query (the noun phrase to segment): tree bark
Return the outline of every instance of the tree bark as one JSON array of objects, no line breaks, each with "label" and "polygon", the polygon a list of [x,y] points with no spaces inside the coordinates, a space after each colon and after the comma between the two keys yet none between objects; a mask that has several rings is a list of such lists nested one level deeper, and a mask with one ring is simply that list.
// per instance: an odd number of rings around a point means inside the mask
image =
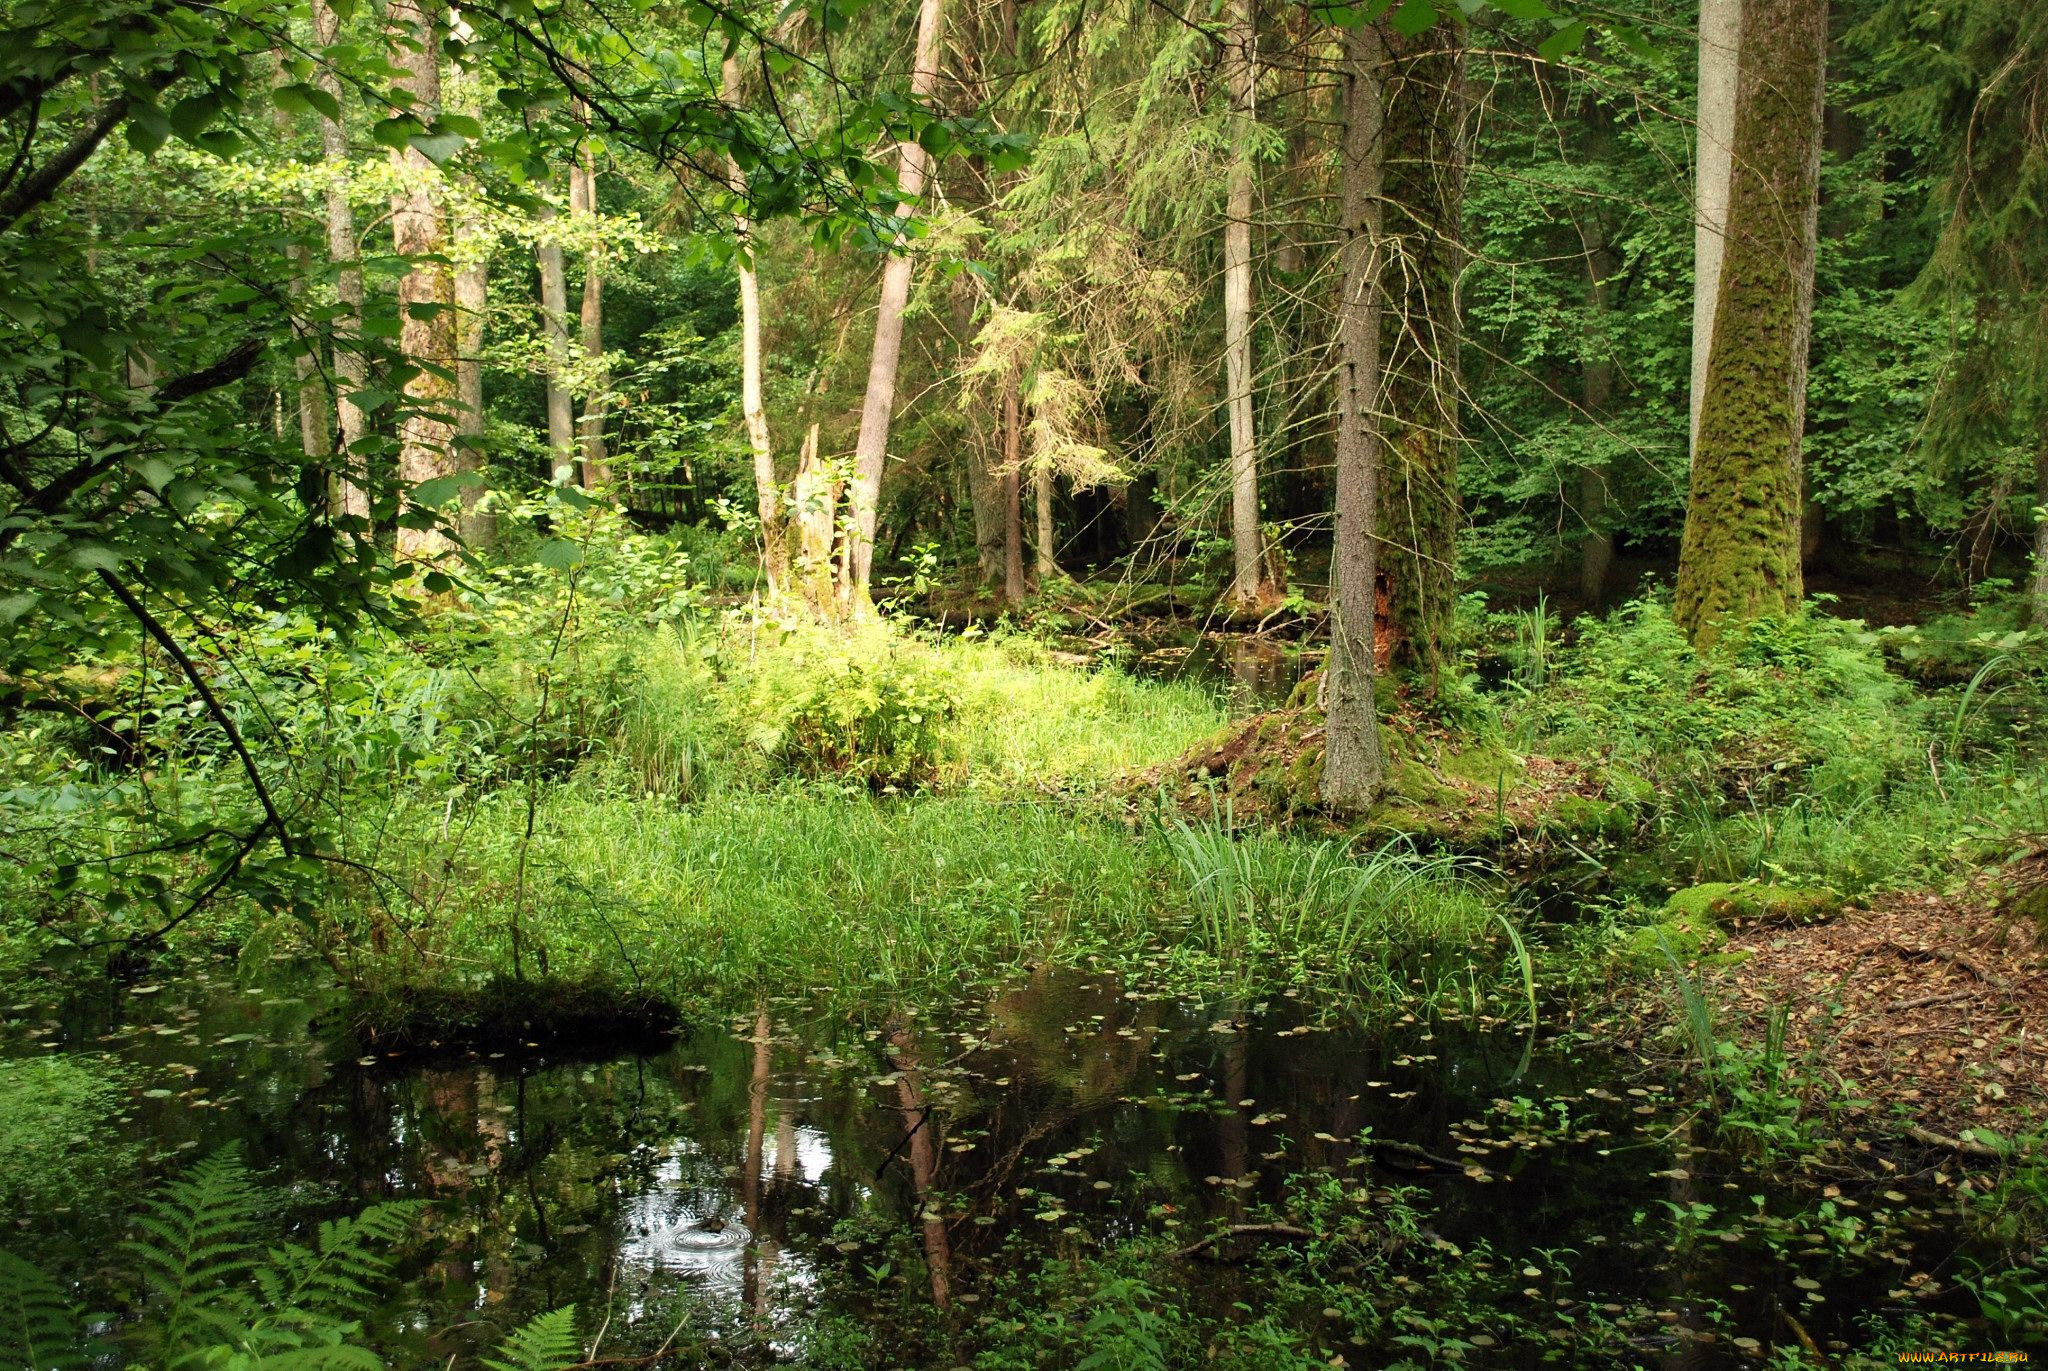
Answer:
[{"label": "tree bark", "polygon": [[[367,430],[366,417],[353,398],[364,384],[367,372],[360,329],[364,292],[356,225],[344,178],[350,154],[344,122],[320,116],[323,159],[332,178],[325,194],[327,244],[330,261],[338,266],[336,287],[341,309],[332,326],[332,368],[340,450],[340,472],[335,497],[334,514],[360,523],[359,532],[368,537],[371,514],[365,459],[359,445]],[[311,10],[316,40],[323,48],[339,41],[339,19],[328,0],[312,0]],[[315,83],[338,103],[342,97],[341,81],[325,60],[316,63]]]},{"label": "tree bark", "polygon": [[[606,396],[609,385],[609,375],[602,368],[592,373],[578,426],[583,482],[586,488],[605,487],[611,483],[605,435]],[[603,356],[602,299],[603,280],[601,255],[594,243],[585,252],[579,322],[582,353],[587,361]],[[595,217],[597,208],[594,149],[586,137],[570,167],[570,207],[572,216]],[[589,111],[579,100],[575,111],[580,122],[588,129]]]},{"label": "tree bark", "polygon": [[[742,412],[753,461],[757,511],[762,541],[762,570],[771,597],[785,589],[789,574],[787,541],[763,393],[760,302],[749,216],[742,210],[735,218],[742,333]],[[736,107],[740,98],[740,73],[737,59],[727,57],[722,68],[723,99]],[[746,181],[737,160],[727,160],[728,185],[737,197],[746,195]]]},{"label": "tree bark", "polygon": [[1803,597],[1801,546],[1802,473],[1800,455],[1815,253],[1828,0],[1745,0],[1728,224],[1680,558],[1674,615],[1698,646],[1711,645],[1729,625],[1796,609]]},{"label": "tree bark", "polygon": [[[852,498],[853,526],[842,593],[850,606],[857,606],[868,597],[881,485],[894,402],[904,318],[913,268],[904,236],[899,227],[884,267],[867,385],[856,444]],[[938,50],[944,14],[944,0],[921,0],[910,95],[916,100],[928,101],[936,90]],[[895,210],[898,224],[909,217],[924,186],[928,170],[928,154],[913,140],[899,144],[897,177],[902,197]]]},{"label": "tree bark", "polygon": [[1055,474],[1047,468],[1032,473],[1035,521],[1034,552],[1034,574],[1042,591],[1059,572],[1055,554],[1054,489]]},{"label": "tree bark", "polygon": [[[488,267],[481,257],[481,245],[471,244],[471,251],[478,258],[462,266],[454,276],[454,301],[457,312],[457,394],[458,412],[457,465],[461,470],[475,472],[483,469],[485,420],[482,355],[487,335]],[[478,485],[462,490],[459,531],[467,547],[478,548],[488,545],[495,537],[495,518],[481,502],[485,491]],[[463,226],[463,236],[474,236],[474,226]]]},{"label": "tree bark", "polygon": [[793,503],[798,533],[795,575],[799,590],[812,612],[821,616],[830,612],[834,604],[833,550],[841,493],[840,484],[819,456],[819,426],[814,423],[809,429],[801,448],[793,488]]},{"label": "tree bark", "polygon": [[1324,681],[1325,761],[1320,794],[1327,807],[1343,815],[1361,812],[1377,799],[1384,785],[1385,761],[1380,740],[1374,690],[1379,470],[1383,442],[1380,426],[1382,276],[1383,38],[1377,25],[1361,25],[1344,34],[1343,133],[1340,196],[1342,290],[1336,340],[1335,528],[1331,643]]},{"label": "tree bark", "polygon": [[[393,200],[394,251],[411,263],[397,290],[401,316],[400,348],[413,373],[404,386],[405,410],[400,425],[399,479],[406,489],[453,472],[455,324],[452,275],[445,259],[446,233],[443,211],[434,191],[436,168],[422,153],[409,147],[391,154],[405,182]],[[394,35],[393,60],[403,74],[397,84],[412,96],[411,113],[423,123],[432,124],[440,110],[439,29],[444,14],[438,0],[393,0],[388,13]],[[439,527],[416,528],[400,524],[395,543],[401,559],[434,560],[446,554],[452,545]]]},{"label": "tree bark", "polygon": [[1458,24],[1438,23],[1409,39],[1388,28],[1380,33],[1387,63],[1384,80],[1381,255],[1386,309],[1381,320],[1385,424],[1379,513],[1382,543],[1378,573],[1385,584],[1387,613],[1379,649],[1390,664],[1432,677],[1450,663],[1456,599],[1454,569],[1461,505],[1457,469],[1461,432],[1457,280],[1463,265],[1461,230],[1466,128],[1463,32]]},{"label": "tree bark", "polygon": [[1699,30],[1695,194],[1695,277],[1690,399],[1690,443],[1696,450],[1728,225],[1736,120],[1739,56],[1744,0],[1701,0]]},{"label": "tree bark", "polygon": [[1026,591],[1022,546],[1022,408],[1019,378],[1013,377],[1005,387],[1003,403],[1003,460],[1001,482],[1001,497],[1003,521],[1003,580],[1005,601],[1014,607],[1023,603]]},{"label": "tree bark", "polygon": [[1249,125],[1254,118],[1257,72],[1254,0],[1232,0],[1229,43],[1224,52],[1229,96],[1239,142],[1229,174],[1223,244],[1226,398],[1230,440],[1231,520],[1234,574],[1229,596],[1239,606],[1256,605],[1263,596],[1263,565],[1256,427],[1253,399],[1251,225],[1253,202],[1253,170]]},{"label": "tree bark", "polygon": [[[2032,621],[2037,629],[2048,629],[2048,514],[2039,514],[2036,520],[2034,535],[2034,561],[2032,585]],[[2038,509],[2048,510],[2048,428],[2037,436],[2036,457],[2036,504]]]},{"label": "tree bark", "polygon": [[[569,363],[569,338],[564,251],[559,241],[544,239],[535,250],[539,270],[542,321],[546,350],[545,404],[549,444],[551,481],[561,486],[576,482],[576,448],[572,399],[565,376]],[[543,202],[537,214],[546,234],[558,217],[553,207]]]}]

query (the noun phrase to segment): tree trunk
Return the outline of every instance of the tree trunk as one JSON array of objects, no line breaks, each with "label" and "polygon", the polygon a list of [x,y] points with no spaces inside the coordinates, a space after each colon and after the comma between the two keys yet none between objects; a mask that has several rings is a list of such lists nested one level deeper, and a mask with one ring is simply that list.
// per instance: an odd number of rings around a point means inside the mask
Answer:
[{"label": "tree trunk", "polygon": [[1730,625],[1796,609],[1803,597],[1800,530],[1802,501],[1801,440],[1812,298],[1828,0],[1745,0],[1728,221],[1673,612],[1696,644],[1708,646]]},{"label": "tree trunk", "polygon": [[[334,495],[334,515],[358,522],[357,533],[369,536],[371,512],[364,455],[358,445],[366,434],[366,418],[352,397],[362,388],[367,374],[360,329],[364,292],[355,219],[341,171],[349,161],[347,134],[342,121],[320,117],[323,157],[332,178],[325,195],[327,241],[330,260],[339,266],[336,287],[341,310],[333,322],[332,367],[340,446],[340,472]],[[315,39],[323,47],[335,44],[339,37],[339,19],[328,0],[311,0]],[[316,62],[315,83],[338,103],[343,96],[339,78],[327,61]]]},{"label": "tree trunk", "polygon": [[[609,376],[601,369],[592,373],[578,428],[583,480],[586,489],[608,486],[611,480],[604,429]],[[597,359],[603,356],[602,301],[602,260],[594,245],[585,254],[579,324],[581,348],[585,359]],[[586,137],[570,167],[570,206],[572,215],[595,216],[597,209],[594,150]],[[590,112],[580,100],[576,104],[576,114],[587,130]]]},{"label": "tree trunk", "polygon": [[1001,482],[1001,496],[1003,523],[1003,582],[1005,602],[1014,606],[1023,604],[1026,591],[1022,546],[1022,407],[1019,378],[1013,377],[1005,388],[1003,403],[1003,460]]},{"label": "tree trunk", "polygon": [[1381,251],[1387,306],[1381,321],[1386,430],[1381,462],[1379,575],[1386,584],[1387,617],[1380,651],[1392,665],[1432,677],[1450,662],[1455,606],[1454,564],[1461,504],[1456,467],[1461,436],[1457,281],[1464,261],[1460,245],[1466,126],[1462,27],[1441,22],[1408,39],[1389,29],[1380,34],[1387,61],[1383,99],[1383,195]]},{"label": "tree trunk", "polygon": [[1249,125],[1255,116],[1256,68],[1256,28],[1252,0],[1232,0],[1229,42],[1225,55],[1230,104],[1238,128],[1237,147],[1228,180],[1223,252],[1224,347],[1230,444],[1231,520],[1234,573],[1229,596],[1239,606],[1253,605],[1261,601],[1263,561],[1260,522],[1259,477],[1253,391],[1251,229],[1253,201],[1253,168]]},{"label": "tree trunk", "polygon": [[[2048,629],[2048,514],[2039,514],[2034,533],[2034,563],[2032,585],[2032,621],[2037,629]],[[2048,511],[2048,430],[2037,436],[2036,459],[2036,507]]]},{"label": "tree trunk", "polygon": [[799,533],[795,574],[800,592],[813,613],[823,616],[831,611],[834,603],[833,551],[841,492],[839,483],[819,456],[819,426],[814,423],[809,429],[801,448],[793,489],[793,505]]},{"label": "tree trunk", "polygon": [[[462,267],[454,276],[454,293],[457,316],[457,382],[458,422],[457,465],[462,471],[480,471],[484,463],[484,438],[485,421],[482,355],[487,336],[488,268],[480,256],[488,248],[472,243],[470,252],[478,259]],[[487,546],[495,537],[495,518],[481,503],[485,491],[478,485],[462,490],[459,530],[464,541],[472,549]],[[465,226],[466,234],[474,234],[474,228]]]},{"label": "tree trunk", "polygon": [[1035,472],[1032,479],[1035,519],[1034,554],[1034,574],[1042,591],[1059,573],[1055,555],[1054,493],[1054,473],[1047,468]]},{"label": "tree trunk", "polygon": [[1699,30],[1695,195],[1695,274],[1690,399],[1690,443],[1697,448],[1701,404],[1704,397],[1729,217],[1732,159],[1736,129],[1737,87],[1744,0],[1701,0]]},{"label": "tree trunk", "polygon": [[[559,241],[549,238],[537,245],[543,331],[546,347],[545,399],[550,459],[550,480],[557,485],[574,484],[576,477],[576,447],[572,398],[565,379],[570,359],[564,250]],[[543,202],[538,213],[545,234],[558,217],[553,207]]]},{"label": "tree trunk", "polygon": [[[913,265],[900,229],[892,242],[883,272],[870,366],[856,446],[852,499],[853,527],[842,593],[849,606],[858,606],[868,595],[881,485],[894,402],[905,312]],[[944,12],[944,0],[921,0],[910,97],[928,102],[936,88],[938,51]],[[898,179],[901,196],[895,212],[899,224],[911,214],[928,172],[928,154],[913,140],[899,144]]]},{"label": "tree trunk", "polygon": [[[1590,424],[1603,425],[1612,403],[1613,365],[1606,325],[1614,263],[1598,207],[1589,209],[1579,221],[1579,232],[1586,257],[1589,314],[1599,323],[1590,331],[1595,338],[1582,360],[1582,406]],[[1605,524],[1610,472],[1604,464],[1582,466],[1580,473],[1580,513],[1587,530],[1581,547],[1580,590],[1589,608],[1598,608],[1604,599],[1614,556],[1614,534]]]},{"label": "tree trunk", "polygon": [[[757,511],[762,541],[762,570],[771,597],[784,591],[789,574],[787,541],[763,393],[760,302],[749,216],[743,210],[735,216],[736,258],[740,291],[742,338],[742,412],[753,461]],[[722,69],[723,99],[736,107],[740,98],[740,74],[737,59],[727,57]],[[736,160],[727,160],[728,183],[735,196],[745,196],[745,176]]]},{"label": "tree trunk", "polygon": [[1325,805],[1341,814],[1356,814],[1372,804],[1383,789],[1385,768],[1374,693],[1379,468],[1383,443],[1380,427],[1382,276],[1381,221],[1384,42],[1378,26],[1362,24],[1344,34],[1343,129],[1340,199],[1342,294],[1337,319],[1335,473],[1335,525],[1331,643],[1325,673],[1325,762],[1320,792]]},{"label": "tree trunk", "polygon": [[[456,347],[452,275],[446,262],[421,259],[445,254],[446,232],[442,208],[435,196],[435,165],[415,148],[391,153],[404,182],[393,200],[394,249],[411,263],[397,290],[401,316],[400,348],[413,373],[404,386],[405,408],[400,427],[399,480],[406,489],[454,471],[453,379]],[[393,0],[388,13],[394,34],[393,59],[403,74],[397,84],[411,95],[410,114],[431,125],[440,109],[439,28],[444,13],[436,0]],[[401,521],[396,540],[399,557],[430,561],[446,554],[452,545],[438,527],[414,528]]]}]

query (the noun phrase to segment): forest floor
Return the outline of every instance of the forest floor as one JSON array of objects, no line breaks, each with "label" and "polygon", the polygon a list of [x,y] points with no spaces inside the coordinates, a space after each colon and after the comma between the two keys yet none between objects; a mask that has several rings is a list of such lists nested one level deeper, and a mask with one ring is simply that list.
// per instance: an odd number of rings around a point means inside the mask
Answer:
[{"label": "forest floor", "polygon": [[2008,1136],[2038,1131],[2048,1117],[2048,943],[2030,920],[2001,913],[1979,894],[1892,893],[1827,923],[1803,928],[1757,927],[1735,934],[1725,948],[1738,959],[1711,978],[1718,1000],[1745,1033],[1761,1039],[1774,1013],[1785,1013],[1785,1053],[1849,1097],[1863,1099],[1922,1143],[1983,1128]]}]

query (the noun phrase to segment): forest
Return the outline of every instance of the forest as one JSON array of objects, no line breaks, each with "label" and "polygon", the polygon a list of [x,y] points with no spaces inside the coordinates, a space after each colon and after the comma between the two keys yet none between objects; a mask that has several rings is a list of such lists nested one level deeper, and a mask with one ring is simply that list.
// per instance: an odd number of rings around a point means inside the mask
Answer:
[{"label": "forest", "polygon": [[587,1370],[593,1368],[1873,1368],[2048,1352],[2048,4],[1995,0],[0,0],[0,1368]]}]

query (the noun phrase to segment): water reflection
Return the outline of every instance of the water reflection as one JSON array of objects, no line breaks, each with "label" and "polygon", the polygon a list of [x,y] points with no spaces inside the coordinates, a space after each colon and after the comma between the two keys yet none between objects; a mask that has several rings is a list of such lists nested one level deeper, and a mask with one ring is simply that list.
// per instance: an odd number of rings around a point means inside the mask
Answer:
[{"label": "water reflection", "polygon": [[[1710,1355],[1661,1328],[1697,1328],[1696,1309],[1717,1302],[1763,1333],[1777,1329],[1790,1258],[1740,1235],[1667,1243],[1666,1210],[1771,1191],[1764,1182],[1689,1153],[1650,1082],[1636,1096],[1609,1089],[1621,1064],[1548,1045],[1524,1072],[1520,1037],[1468,1025],[1412,1023],[1372,1033],[1310,1018],[1291,1001],[1191,1001],[1127,994],[1103,978],[1043,971],[984,1004],[938,1016],[900,1005],[873,1023],[815,1023],[797,1007],[761,1004],[734,1025],[692,1032],[662,1056],[590,1062],[534,1056],[363,1065],[319,1045],[310,1012],[249,1017],[247,996],[196,983],[185,1008],[148,1000],[77,1015],[64,1030],[74,1044],[109,1038],[149,1085],[173,1075],[219,1105],[138,1093],[132,1128],[168,1165],[233,1141],[259,1170],[299,1184],[295,1201],[316,1217],[397,1195],[430,1201],[435,1235],[398,1317],[424,1331],[420,1363],[470,1359],[528,1316],[572,1302],[644,1350],[685,1320],[693,1332],[767,1360],[801,1360],[818,1316],[871,1317],[878,1291],[920,1301],[960,1336],[989,1282],[1017,1263],[1017,1242],[1076,1262],[1133,1233],[1174,1233],[1180,1242],[1284,1200],[1286,1176],[1320,1173],[1428,1186],[1436,1235],[1509,1253],[1571,1247],[1578,1285],[1652,1319],[1640,1345],[1681,1360]],[[1803,1318],[1823,1342],[1896,1279],[1896,1267],[1874,1258]],[[36,1232],[49,1255],[89,1261],[91,1225]],[[1887,1249],[1902,1260],[1943,1234],[1900,1231]],[[231,1050],[195,1050],[241,1034]]]}]

